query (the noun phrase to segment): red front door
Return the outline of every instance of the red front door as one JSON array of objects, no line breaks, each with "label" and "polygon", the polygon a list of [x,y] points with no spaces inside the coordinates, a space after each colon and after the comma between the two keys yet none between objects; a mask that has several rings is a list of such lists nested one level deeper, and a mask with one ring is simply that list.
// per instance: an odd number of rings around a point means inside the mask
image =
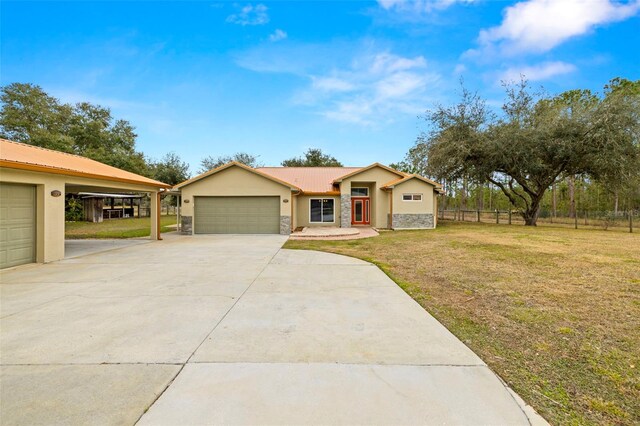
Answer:
[{"label": "red front door", "polygon": [[352,225],[366,225],[370,224],[370,199],[363,197],[352,197],[351,201]]}]

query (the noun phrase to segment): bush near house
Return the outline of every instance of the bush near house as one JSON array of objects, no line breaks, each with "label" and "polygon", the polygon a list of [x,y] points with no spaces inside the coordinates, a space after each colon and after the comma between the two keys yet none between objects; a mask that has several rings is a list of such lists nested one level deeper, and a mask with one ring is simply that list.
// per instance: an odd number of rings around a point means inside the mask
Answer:
[{"label": "bush near house", "polygon": [[383,232],[376,238],[346,241],[288,241],[284,248],[320,250],[357,257],[377,264],[410,295],[472,349],[518,393],[552,424],[638,424],[640,417],[640,249],[640,234],[616,233],[599,229],[581,230],[547,227],[508,226],[441,221],[436,230]]}]

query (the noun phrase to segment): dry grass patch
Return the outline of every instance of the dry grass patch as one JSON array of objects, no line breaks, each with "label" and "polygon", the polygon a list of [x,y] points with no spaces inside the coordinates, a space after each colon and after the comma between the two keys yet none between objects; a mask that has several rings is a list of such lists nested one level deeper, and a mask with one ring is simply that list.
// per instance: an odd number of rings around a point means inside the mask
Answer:
[{"label": "dry grass patch", "polygon": [[441,222],[437,230],[386,232],[372,239],[345,241],[288,241],[286,248],[321,250],[356,257],[376,263],[408,293],[477,353],[528,402],[553,424],[639,424],[640,417],[640,235],[603,231]]}]

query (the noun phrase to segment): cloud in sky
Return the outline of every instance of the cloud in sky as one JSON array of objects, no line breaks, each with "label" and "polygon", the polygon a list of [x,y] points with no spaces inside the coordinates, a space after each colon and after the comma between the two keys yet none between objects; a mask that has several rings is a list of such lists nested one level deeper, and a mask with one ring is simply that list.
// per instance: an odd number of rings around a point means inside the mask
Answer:
[{"label": "cloud in sky", "polygon": [[226,20],[228,22],[245,26],[263,25],[268,23],[270,19],[267,12],[268,8],[263,4],[251,5],[253,4],[247,4],[241,8],[239,12],[228,16]]},{"label": "cloud in sky", "polygon": [[500,74],[500,81],[510,82],[515,81],[519,81],[522,76],[530,81],[542,81],[557,76],[571,73],[577,70],[576,66],[572,64],[560,61],[554,61],[552,62],[546,62],[530,66],[519,66],[510,67]]},{"label": "cloud in sky", "polygon": [[414,115],[422,109],[429,91],[441,79],[439,74],[429,70],[427,62],[424,57],[402,57],[386,51],[356,56],[348,66],[334,69],[327,73],[310,76],[310,85],[296,97],[296,102],[315,108],[319,114],[331,120],[359,124],[368,126],[383,122],[391,122],[397,113]]},{"label": "cloud in sky", "polygon": [[510,55],[529,52],[542,53],[550,50],[569,39],[589,32],[598,26],[624,20],[637,14],[640,10],[640,0],[633,0],[627,3],[622,3],[610,0],[527,0],[508,7],[503,12],[503,20],[501,25],[480,31],[478,40],[481,46],[480,50],[470,51],[471,55],[478,55],[488,51],[494,51],[498,53]]},{"label": "cloud in sky", "polygon": [[406,12],[419,13],[430,12],[436,10],[443,10],[457,3],[473,3],[475,0],[378,0],[378,4],[383,8],[387,10],[393,10],[401,12]]},{"label": "cloud in sky", "polygon": [[287,38],[288,34],[284,31],[280,29],[276,29],[275,32],[269,35],[269,39],[271,42],[275,42],[283,40]]}]

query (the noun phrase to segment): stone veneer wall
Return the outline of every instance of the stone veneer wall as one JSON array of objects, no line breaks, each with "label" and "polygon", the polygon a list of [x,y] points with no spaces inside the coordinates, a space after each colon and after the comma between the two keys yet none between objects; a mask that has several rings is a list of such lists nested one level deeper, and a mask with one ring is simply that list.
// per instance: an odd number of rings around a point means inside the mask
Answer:
[{"label": "stone veneer wall", "polygon": [[341,202],[341,228],[347,228],[351,227],[351,194],[341,194],[340,200]]},{"label": "stone veneer wall", "polygon": [[289,235],[291,232],[291,217],[289,216],[280,216],[280,234],[285,235]]},{"label": "stone veneer wall", "polygon": [[392,221],[392,229],[415,229],[417,228],[430,229],[434,228],[434,218],[433,214],[393,214]]},{"label": "stone veneer wall", "polygon": [[181,216],[181,233],[191,235],[192,233],[192,217],[190,216]]}]

